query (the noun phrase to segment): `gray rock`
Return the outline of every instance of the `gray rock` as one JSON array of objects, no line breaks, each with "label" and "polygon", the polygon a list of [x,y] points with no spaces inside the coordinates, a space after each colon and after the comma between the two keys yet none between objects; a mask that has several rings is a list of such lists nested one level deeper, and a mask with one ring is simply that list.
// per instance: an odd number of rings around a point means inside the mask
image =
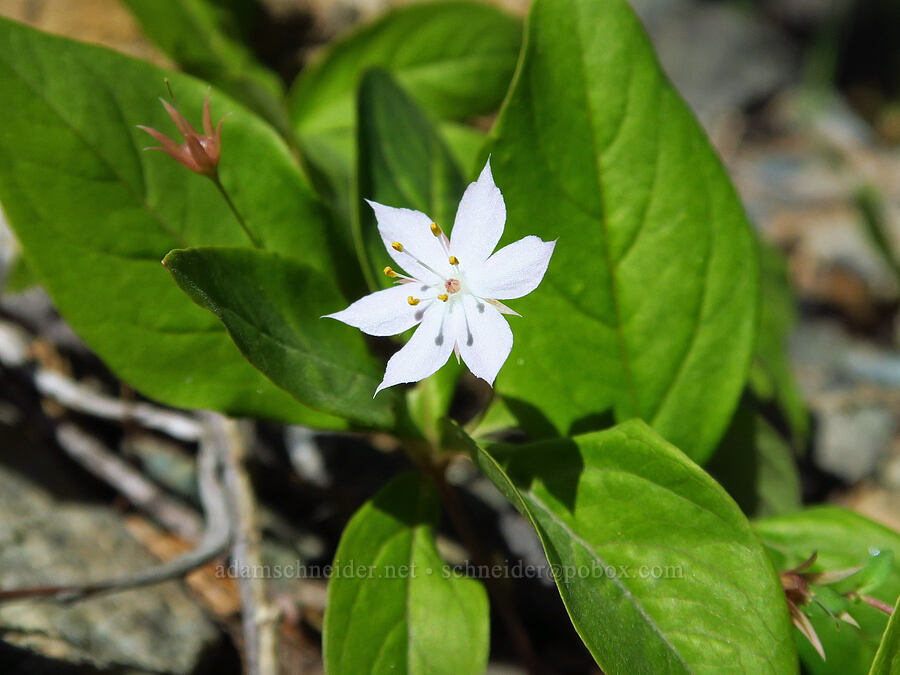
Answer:
[{"label": "gray rock", "polygon": [[889,352],[870,345],[865,345],[847,351],[840,365],[842,372],[853,378],[869,382],[875,385],[893,389],[900,393],[900,352],[894,351]]},{"label": "gray rock", "polygon": [[769,96],[797,79],[799,62],[788,40],[775,26],[768,24],[752,12],[744,11],[731,5],[688,2],[682,0],[632,0],[632,4],[641,16],[653,41],[662,66],[709,132],[716,127],[723,115]]},{"label": "gray rock", "polygon": [[802,319],[791,338],[791,353],[799,383],[818,423],[815,436],[815,461],[823,469],[849,482],[855,482],[874,473],[887,456],[900,425],[900,390],[897,379],[898,357],[897,351],[876,346],[851,334],[836,321]]},{"label": "gray rock", "polygon": [[828,319],[809,319],[803,318],[796,327],[789,342],[791,355],[801,389],[814,407],[821,396],[829,397],[836,392],[850,388],[866,388],[870,394],[880,396],[885,403],[896,399],[900,391],[900,350],[876,345],[869,341],[852,335],[838,322]]},{"label": "gray rock", "polygon": [[[0,605],[0,637],[5,644],[50,660],[41,663],[148,673],[194,673],[207,651],[220,640],[219,632],[199,607],[192,602],[177,581],[157,586],[89,599],[68,606],[31,600]],[[0,587],[9,588],[39,585],[77,583],[124,575],[159,563],[130,536],[120,518],[107,508],[59,501],[15,472],[0,466]]]},{"label": "gray rock", "polygon": [[746,143],[731,164],[732,174],[750,216],[769,240],[790,252],[792,280],[801,297],[840,308],[849,316],[871,322],[882,305],[895,302],[900,291],[895,273],[880,254],[866,229],[857,199],[862,185],[875,194],[884,212],[884,236],[894,250],[900,250],[900,157],[897,153],[879,146],[869,125],[838,96],[829,97],[813,108],[797,93],[783,95],[767,112],[769,122],[783,131],[776,139]]},{"label": "gray rock", "polygon": [[855,482],[875,472],[889,450],[898,427],[898,412],[887,407],[846,400],[823,406],[818,410],[820,422],[816,432],[815,461],[823,469],[851,483]]}]

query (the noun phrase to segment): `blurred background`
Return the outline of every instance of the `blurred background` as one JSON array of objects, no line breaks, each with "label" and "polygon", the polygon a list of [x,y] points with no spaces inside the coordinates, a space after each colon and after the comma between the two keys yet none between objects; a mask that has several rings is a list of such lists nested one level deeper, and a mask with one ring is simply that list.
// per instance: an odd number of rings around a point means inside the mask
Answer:
[{"label": "blurred background", "polygon": [[[900,185],[900,2],[890,0],[631,0],[651,35],[665,69],[702,122],[723,159],[761,237],[784,254],[797,318],[789,338],[792,367],[811,415],[809,440],[797,455],[803,502],[838,502],[900,531]],[[0,217],[0,586],[14,586],[38,563],[62,577],[101,578],[169,559],[186,549],[198,525],[190,419],[148,403],[117,381],[64,324],[18,257],[15,239]],[[185,585],[173,583],[64,607],[49,605],[0,605],[0,668],[5,672],[86,672],[239,672],[239,601],[233,584],[208,569],[193,573]],[[269,561],[328,563],[345,520],[405,461],[391,444],[261,423],[246,428],[254,440],[252,470],[263,505],[264,553]],[[349,27],[401,2],[387,0],[217,0],[241,10],[240,28],[259,57],[289,83],[320,48]],[[0,0],[0,14],[48,31],[99,44],[172,68],[173,64],[146,38],[125,6],[116,0]],[[282,620],[283,672],[320,673],[319,641],[324,601],[323,580],[274,582]],[[565,619],[554,588],[534,582],[518,592],[516,601],[542,659],[562,672],[587,673],[596,668]],[[463,477],[470,507],[513,559],[540,562],[541,554],[527,526],[476,476]],[[493,622],[492,673],[520,673],[500,622]],[[526,0],[497,0],[505,9],[524,15]],[[464,555],[447,537],[442,550],[451,563]],[[182,525],[164,528],[167,507]]]}]

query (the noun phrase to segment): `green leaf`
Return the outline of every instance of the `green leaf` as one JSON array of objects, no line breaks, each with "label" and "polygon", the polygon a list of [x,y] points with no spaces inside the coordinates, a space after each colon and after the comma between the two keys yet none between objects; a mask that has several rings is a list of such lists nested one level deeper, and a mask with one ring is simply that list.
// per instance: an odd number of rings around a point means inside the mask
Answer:
[{"label": "green leaf", "polygon": [[210,82],[269,121],[283,134],[290,134],[291,128],[284,101],[284,88],[278,76],[260,63],[249,48],[240,38],[240,22],[243,17],[236,16],[212,0],[180,0],[176,2],[161,2],[157,0],[122,0],[138,21],[146,34],[186,72]]},{"label": "green leaf", "polygon": [[441,134],[456,162],[462,169],[463,176],[477,176],[483,166],[478,166],[481,150],[485,142],[485,133],[478,128],[449,121],[441,123],[439,127]]},{"label": "green leaf", "polygon": [[707,470],[717,479],[740,506],[748,517],[770,516],[799,510],[801,506],[801,494],[800,479],[792,449],[781,436],[755,409],[750,401],[740,405],[716,452],[706,466]]},{"label": "green leaf", "polygon": [[866,595],[888,581],[894,570],[894,556],[893,551],[870,551],[870,557],[864,568],[844,582],[852,584],[852,590]]},{"label": "green leaf", "polygon": [[419,210],[428,215],[441,226],[449,230],[466,183],[450,152],[423,112],[386,71],[377,70],[366,73],[359,88],[358,173],[354,220],[355,236],[361,261],[372,289],[389,287],[392,283],[381,271],[393,263],[378,232],[374,213],[363,199],[368,199],[390,206]]},{"label": "green leaf", "polygon": [[354,515],[343,534],[334,560],[334,573],[328,585],[328,599],[323,636],[323,648],[326,670],[330,675],[395,672],[430,675],[484,673],[487,663],[489,643],[489,621],[487,595],[479,582],[458,575],[443,563],[434,543],[434,530],[440,515],[439,503],[433,485],[413,474],[403,474],[392,481]]},{"label": "green leaf", "polygon": [[868,675],[897,675],[900,671],[900,599],[898,599],[881,641]]},{"label": "green leaf", "polygon": [[177,283],[196,303],[214,313],[222,322],[245,357],[273,381],[310,407],[366,425],[389,428],[393,422],[392,405],[396,400],[396,394],[372,398],[382,376],[383,366],[370,355],[360,333],[321,316],[344,308],[344,300],[329,279],[310,267],[272,253],[242,248],[195,248],[171,251],[162,261]]},{"label": "green leaf", "polygon": [[513,306],[525,316],[518,324],[513,351],[495,386],[498,392],[532,410],[527,418],[554,427],[559,434],[599,428],[611,410],[618,421],[639,416],[698,462],[710,456],[730,421],[747,376],[755,334],[758,294],[755,244],[746,216],[725,171],[692,114],[660,70],[647,37],[625,0],[537,0],[531,8],[519,71],[488,144],[495,180],[506,198],[508,221],[502,244],[533,234],[558,243],[542,287]]},{"label": "green leaf", "polygon": [[502,100],[514,70],[521,40],[521,25],[516,19],[497,9],[480,3],[454,1],[429,3],[397,9],[333,44],[317,62],[304,69],[290,91],[291,111],[295,127],[302,137],[338,130],[351,130],[354,126],[354,97],[359,81],[366,70],[377,67],[387,70],[431,113],[442,119],[460,119],[493,110]]},{"label": "green leaf", "polygon": [[[145,124],[175,136],[175,129],[159,102],[167,75],[178,93],[183,113],[197,125],[207,86],[188,77],[167,72],[109,51],[49,35],[0,19],[0,98],[5,104],[0,111],[0,202],[21,244],[30,267],[71,326],[121,379],[150,397],[177,407],[214,409],[237,416],[246,415],[331,427],[346,425],[343,421],[306,409],[249,365],[214,316],[197,307],[172,282],[159,262],[170,249],[196,245],[250,245],[247,237],[209,179],[193,174],[161,152],[142,152],[153,140],[134,125]],[[324,272],[331,268],[325,216],[284,143],[268,125],[213,90],[210,103],[215,117],[234,112],[224,124],[220,178],[250,227],[264,245]]]},{"label": "green leaf", "polygon": [[296,134],[320,189],[338,204],[339,213],[349,204],[352,169],[352,145],[355,134],[356,91],[363,74],[373,67],[385,69],[437,120],[461,119],[494,110],[501,102],[512,77],[521,41],[521,23],[497,8],[478,3],[451,1],[425,3],[397,9],[331,45],[320,59],[303,70],[291,89],[289,104]]},{"label": "green leaf", "polygon": [[783,594],[769,559],[738,507],[711,477],[637,419],[612,429],[568,439],[555,439],[524,446],[490,446],[487,450],[464,438],[476,463],[533,525],[541,541],[573,625],[605,673],[721,672],[723,662],[736,672],[795,672],[796,660]]},{"label": "green leaf", "polygon": [[796,320],[796,307],[787,272],[786,261],[778,250],[760,240],[759,244],[760,262],[761,303],[758,332],[754,355],[753,369],[756,375],[752,380],[754,393],[762,400],[772,400],[777,404],[785,418],[796,446],[803,447],[808,436],[809,424],[807,409],[793,373],[788,351],[787,340]]},{"label": "green leaf", "polygon": [[[821,506],[790,514],[762,520],[756,523],[756,528],[779,570],[793,569],[815,552],[819,553],[811,572],[825,572],[846,569],[866,564],[873,550],[900,552],[900,534],[845,509],[829,506]],[[800,657],[807,670],[815,675],[843,675],[866,674],[888,620],[885,614],[863,603],[854,603],[848,611],[860,625],[861,631],[843,624],[837,631],[831,618],[819,616],[810,619],[822,642],[828,660],[824,661],[797,632]],[[900,593],[900,570],[895,564],[888,579],[877,588],[870,591],[870,595],[892,606]]]},{"label": "green leaf", "polygon": [[495,396],[483,413],[465,426],[466,431],[475,441],[489,441],[491,437],[513,429],[520,425],[514,413],[509,408],[501,397]]}]

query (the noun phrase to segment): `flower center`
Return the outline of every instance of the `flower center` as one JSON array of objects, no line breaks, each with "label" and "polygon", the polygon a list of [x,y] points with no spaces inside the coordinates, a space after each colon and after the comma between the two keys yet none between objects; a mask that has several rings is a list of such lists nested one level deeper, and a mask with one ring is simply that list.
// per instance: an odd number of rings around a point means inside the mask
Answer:
[{"label": "flower center", "polygon": [[454,294],[460,291],[461,287],[461,284],[459,280],[454,278],[451,278],[445,282],[444,286],[448,294]]}]

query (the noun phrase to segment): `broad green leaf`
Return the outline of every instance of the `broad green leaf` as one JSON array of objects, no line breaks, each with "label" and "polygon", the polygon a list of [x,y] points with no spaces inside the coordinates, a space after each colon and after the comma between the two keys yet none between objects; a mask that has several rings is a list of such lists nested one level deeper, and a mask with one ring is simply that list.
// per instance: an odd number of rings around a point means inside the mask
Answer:
[{"label": "broad green leaf", "polygon": [[[373,70],[365,75],[360,85],[358,106],[360,123],[358,129],[357,195],[355,199],[354,231],[361,262],[371,288],[388,287],[392,281],[382,273],[385,267],[393,264],[379,235],[373,211],[364,198],[388,205],[419,210],[446,227],[453,221],[456,208],[465,188],[465,182],[452,156],[425,114],[385,71]],[[411,395],[410,411],[424,433],[434,438],[437,432],[437,421],[447,413],[461,368],[452,360],[439,373],[418,385]]]},{"label": "broad green leaf", "polygon": [[521,41],[521,23],[498,9],[480,3],[451,1],[420,4],[396,9],[329,46],[319,59],[303,70],[291,89],[289,104],[296,134],[318,186],[343,213],[349,201],[353,157],[351,151],[355,133],[356,91],[363,74],[373,67],[385,69],[437,120],[462,119],[494,110],[501,102],[512,77]]},{"label": "broad green leaf", "polygon": [[[821,506],[790,514],[757,521],[756,529],[769,551],[778,570],[793,569],[816,551],[818,555],[813,571],[827,572],[847,569],[866,564],[873,550],[892,551],[896,558],[900,553],[900,534],[850,511],[837,507]],[[806,669],[815,675],[844,675],[865,674],[868,670],[888,620],[885,614],[863,603],[854,603],[849,611],[861,626],[861,631],[844,624],[836,631],[833,620],[828,616],[811,617],[812,622],[824,647],[827,660],[823,661],[810,645],[797,633],[800,656]],[[900,593],[900,569],[895,565],[888,579],[869,594],[892,606]]]},{"label": "broad green leaf", "polygon": [[501,397],[494,397],[484,412],[478,417],[465,426],[466,431],[475,441],[489,441],[492,436],[516,428],[519,424],[518,420]]},{"label": "broad green leaf", "polygon": [[360,85],[358,106],[359,110],[357,180],[354,220],[355,237],[362,264],[372,289],[389,287],[393,282],[381,272],[386,266],[394,265],[378,232],[374,213],[364,200],[368,199],[390,206],[413,209],[423,212],[449,232],[466,183],[450,152],[424,113],[385,71],[375,70],[366,74]]},{"label": "broad green leaf", "polygon": [[330,46],[320,59],[306,68],[294,83],[290,95],[291,113],[297,131],[302,136],[341,129],[352,130],[354,123],[354,98],[359,81],[366,70],[377,67],[387,70],[431,113],[442,119],[460,119],[493,110],[502,100],[514,70],[521,40],[521,25],[516,19],[495,8],[480,3],[451,1],[426,3],[397,9]]},{"label": "broad green leaf", "polygon": [[789,426],[795,445],[802,447],[808,434],[808,413],[793,373],[789,356],[787,341],[796,319],[795,299],[791,290],[787,272],[786,262],[780,252],[764,242],[759,241],[761,300],[759,327],[753,361],[754,376],[751,380],[755,394],[763,400],[772,400],[777,404]]},{"label": "broad green leaf", "polygon": [[329,583],[323,638],[325,669],[331,675],[367,673],[400,673],[437,675],[480,674],[486,670],[489,644],[489,618],[487,596],[481,583],[458,575],[443,562],[435,546],[434,531],[441,513],[434,485],[415,474],[403,474],[392,481],[354,515],[343,534],[334,561],[334,573]]},{"label": "broad green leaf", "polygon": [[755,243],[746,216],[725,171],[692,114],[660,70],[645,32],[625,0],[537,0],[531,8],[519,71],[488,144],[495,180],[506,198],[508,221],[501,245],[531,234],[559,242],[541,288],[512,305],[525,316],[518,324],[513,351],[495,386],[498,392],[533,411],[526,418],[551,425],[559,434],[599,427],[611,410],[618,421],[639,416],[698,462],[709,457],[730,421],[748,372],[755,335],[758,295]]},{"label": "broad green leaf", "polygon": [[368,426],[390,427],[393,420],[392,407],[397,395],[372,398],[382,376],[383,366],[370,355],[360,333],[322,316],[344,308],[345,302],[331,280],[310,267],[273,253],[243,248],[193,248],[169,252],[163,262],[177,283],[196,303],[212,312],[222,321],[235,343],[247,359],[273,381],[310,407]]},{"label": "broad green leaf", "polygon": [[176,2],[153,0],[122,0],[138,21],[146,34],[186,72],[208,81],[270,122],[283,134],[290,134],[291,128],[284,101],[284,87],[276,74],[261,64],[240,37],[240,22],[244,18],[233,14],[213,0],[180,0]]},{"label": "broad green leaf", "polygon": [[796,672],[796,658],[783,594],[769,559],[739,508],[709,475],[637,419],[607,431],[519,446],[494,445],[485,449],[468,440],[470,453],[483,471],[532,524],[538,534],[572,623],[602,669],[609,674],[722,672],[723,664],[736,673]]},{"label": "broad green leaf", "polygon": [[478,166],[481,150],[485,141],[485,133],[475,127],[450,121],[439,124],[441,134],[456,162],[461,168],[464,176],[477,176],[483,166]]},{"label": "broad green leaf", "polygon": [[748,517],[770,516],[799,510],[801,506],[801,494],[800,479],[792,449],[775,429],[755,409],[752,402],[747,401],[740,405],[726,433],[706,468],[723,486],[741,507]]},{"label": "broad green leaf", "polygon": [[[0,19],[0,142],[0,202],[23,248],[27,262],[69,324],[120,378],[149,397],[177,407],[213,409],[232,414],[301,422],[316,426],[342,426],[343,421],[305,409],[246,362],[216,318],[196,306],[175,286],[159,262],[170,249],[195,245],[249,245],[248,239],[210,181],[185,169],[161,152],[142,152],[153,140],[134,125],[145,124],[176,136],[176,130],[157,99],[165,92],[163,77],[170,77],[185,115],[197,125],[207,86],[188,77],[167,72],[112,52],[46,34]],[[325,272],[331,267],[325,217],[284,143],[268,125],[213,90],[210,104],[216,118],[232,111],[224,126],[220,177],[251,229],[267,247]]]},{"label": "broad green leaf", "polygon": [[871,667],[868,675],[897,675],[900,671],[900,598],[894,606],[893,613],[885,630]]},{"label": "broad green leaf", "polygon": [[[306,139],[304,150],[307,169],[323,198],[332,208],[335,214],[335,221],[351,223],[354,217],[353,202],[357,190],[352,175],[356,159],[355,155],[356,135],[349,129],[342,129],[337,131]],[[436,127],[457,163],[462,167],[474,166],[484,142],[484,134],[471,127],[452,122],[439,122]],[[336,234],[347,250],[353,250],[351,227],[343,228],[339,228]],[[314,158],[314,164],[309,163],[309,158]],[[467,171],[464,175],[472,173]]]}]

